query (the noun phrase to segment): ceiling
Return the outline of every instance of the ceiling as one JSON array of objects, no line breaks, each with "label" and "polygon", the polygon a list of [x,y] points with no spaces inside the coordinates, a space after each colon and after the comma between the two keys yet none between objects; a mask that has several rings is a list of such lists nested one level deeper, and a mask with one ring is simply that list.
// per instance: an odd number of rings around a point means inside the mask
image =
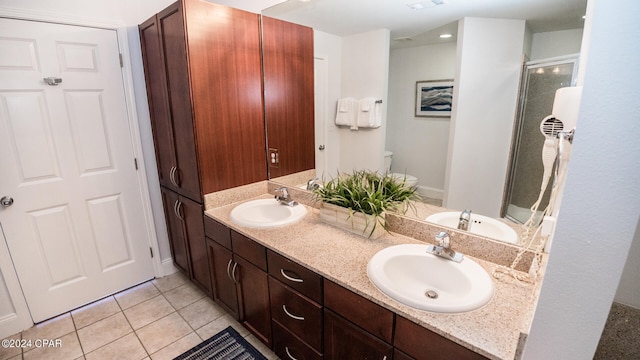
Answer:
[{"label": "ceiling", "polygon": [[[446,2],[441,5],[434,5],[431,0],[312,0],[308,1],[288,0],[264,10],[263,14],[292,22],[310,26],[317,30],[341,36],[345,36],[385,28],[391,30],[392,47],[406,47],[444,41],[439,38],[441,32],[448,32],[454,35],[451,39],[445,41],[455,41],[458,20],[466,16],[492,18],[515,19],[524,19],[533,33],[582,28],[584,20],[582,18],[586,11],[586,0],[432,0],[438,2]],[[410,5],[423,5],[421,9],[413,10]]]}]

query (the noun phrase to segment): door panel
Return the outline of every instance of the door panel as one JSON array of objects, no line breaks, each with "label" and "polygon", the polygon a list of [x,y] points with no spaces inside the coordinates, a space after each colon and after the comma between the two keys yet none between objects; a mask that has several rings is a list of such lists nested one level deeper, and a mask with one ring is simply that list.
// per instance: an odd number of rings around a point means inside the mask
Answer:
[{"label": "door panel", "polygon": [[[0,196],[11,196],[15,202],[11,207],[0,208],[0,218],[9,250],[33,319],[38,322],[149,279],[153,274],[141,195],[135,168],[131,136],[124,97],[116,31],[0,18],[0,49],[3,55],[0,61],[0,133],[6,136],[0,143]],[[57,85],[48,85],[42,78],[61,78]]]}]

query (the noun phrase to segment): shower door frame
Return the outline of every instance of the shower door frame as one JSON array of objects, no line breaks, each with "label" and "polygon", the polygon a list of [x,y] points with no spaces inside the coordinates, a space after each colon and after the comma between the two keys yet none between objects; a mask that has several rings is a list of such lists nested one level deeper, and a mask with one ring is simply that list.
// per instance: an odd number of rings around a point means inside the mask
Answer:
[{"label": "shower door frame", "polygon": [[[509,220],[513,222],[522,224],[522,222],[507,213],[514,186],[513,182],[523,133],[524,118],[527,92],[529,84],[529,71],[541,68],[557,65],[563,65],[573,63],[573,69],[570,87],[576,86],[578,68],[579,66],[579,53],[562,56],[524,62],[521,73],[521,82],[518,99],[518,105],[514,125],[509,161],[509,168],[506,175],[505,188],[502,204],[501,213],[501,217]],[[540,179],[542,178],[542,174],[540,174]]]}]

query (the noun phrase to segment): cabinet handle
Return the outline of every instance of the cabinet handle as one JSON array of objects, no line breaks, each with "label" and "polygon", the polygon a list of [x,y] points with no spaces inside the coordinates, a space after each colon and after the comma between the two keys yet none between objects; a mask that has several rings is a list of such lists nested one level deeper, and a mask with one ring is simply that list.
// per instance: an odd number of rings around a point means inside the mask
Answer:
[{"label": "cabinet handle", "polygon": [[229,279],[233,281],[232,277],[231,276],[230,268],[233,261],[234,260],[230,259],[227,265],[227,274]]},{"label": "cabinet handle", "polygon": [[387,360],[387,356],[385,355],[382,360]]},{"label": "cabinet handle", "polygon": [[296,320],[304,321],[305,319],[305,318],[301,316],[297,316],[292,314],[286,309],[286,305],[283,305],[282,307],[285,314],[292,318]]},{"label": "cabinet handle", "polygon": [[182,206],[182,202],[178,200],[177,199],[174,205],[174,212],[178,218],[182,221],[184,221],[184,217],[181,215],[181,211],[180,210]]},{"label": "cabinet handle", "polygon": [[238,284],[238,281],[236,279],[236,270],[238,265],[237,261],[236,263],[235,261],[232,269],[231,274],[232,281],[236,284]]},{"label": "cabinet handle", "polygon": [[289,276],[286,274],[284,269],[281,269],[280,271],[283,277],[290,281],[295,282],[301,283],[305,281],[304,280],[299,278],[296,278]]},{"label": "cabinet handle", "polygon": [[177,187],[178,186],[175,180],[175,171],[177,170],[176,166],[172,166],[170,172],[170,181],[173,185]]},{"label": "cabinet handle", "polygon": [[289,349],[286,345],[285,347],[285,350],[288,357],[292,360],[298,360],[298,359],[294,357],[290,354]]}]

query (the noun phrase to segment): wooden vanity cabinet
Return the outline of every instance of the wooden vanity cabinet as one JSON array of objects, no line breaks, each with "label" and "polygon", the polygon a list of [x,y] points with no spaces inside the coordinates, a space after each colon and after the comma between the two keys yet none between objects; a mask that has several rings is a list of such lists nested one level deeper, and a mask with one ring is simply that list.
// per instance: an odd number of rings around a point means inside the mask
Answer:
[{"label": "wooden vanity cabinet", "polygon": [[310,270],[272,251],[268,250],[267,254],[268,262],[271,314],[273,323],[274,343],[273,350],[281,358],[286,359],[293,358],[301,360],[322,359],[323,343],[322,277]]},{"label": "wooden vanity cabinet", "polygon": [[446,360],[450,359],[471,360],[486,360],[487,358],[468,349],[431,331],[398,315],[396,319],[394,345],[401,359],[432,360]]},{"label": "wooden vanity cabinet", "polygon": [[353,292],[325,279],[324,284],[324,359],[367,359],[390,360],[393,356],[393,348],[391,344],[393,339],[394,313],[372,302]]},{"label": "wooden vanity cabinet", "polygon": [[207,250],[212,283],[212,299],[231,314],[264,343],[270,346],[272,342],[271,327],[271,318],[269,304],[269,287],[267,269],[266,249],[261,245],[239,233],[234,231],[210,218],[205,216],[205,228],[207,239]]}]

